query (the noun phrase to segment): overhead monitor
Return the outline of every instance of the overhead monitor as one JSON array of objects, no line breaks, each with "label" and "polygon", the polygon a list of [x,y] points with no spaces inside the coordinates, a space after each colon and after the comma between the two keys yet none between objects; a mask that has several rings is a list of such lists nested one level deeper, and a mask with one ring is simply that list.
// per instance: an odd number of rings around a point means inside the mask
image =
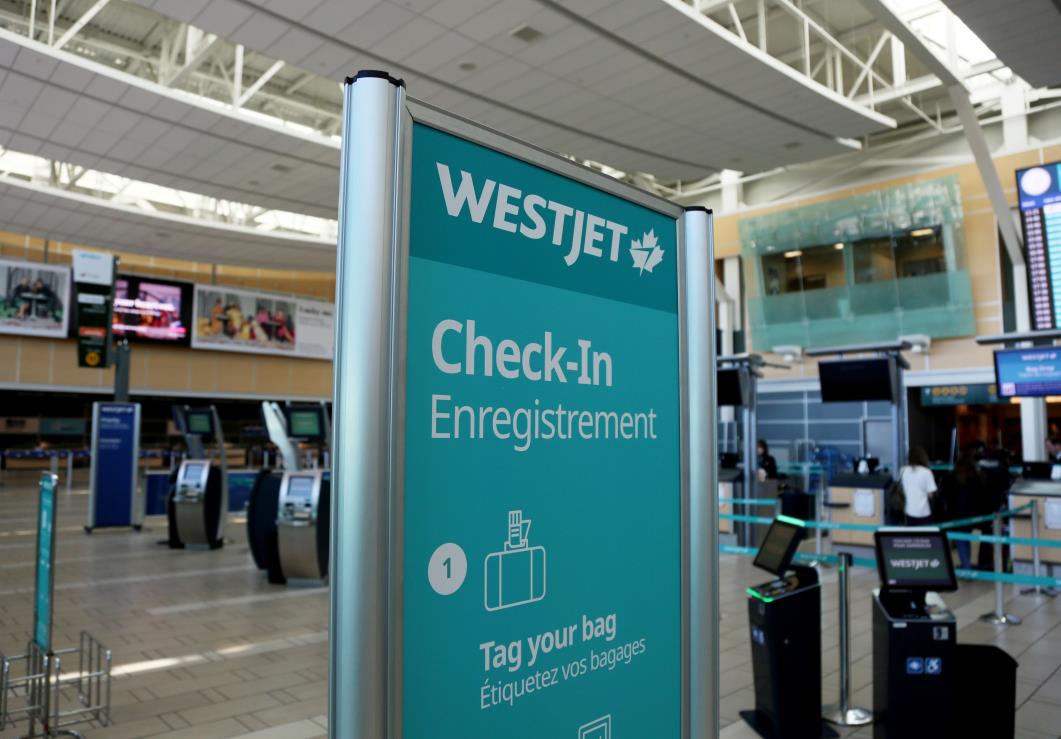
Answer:
[{"label": "overhead monitor", "polygon": [[994,357],[997,389],[999,397],[1037,397],[1061,395],[1061,349],[1053,347],[995,350]]},{"label": "overhead monitor", "polygon": [[288,435],[292,438],[313,441],[323,441],[325,436],[326,423],[324,406],[318,405],[295,405],[285,407],[284,411],[287,419]]},{"label": "overhead monitor", "polygon": [[124,337],[134,341],[187,346],[190,342],[189,326],[191,321],[192,297],[193,285],[189,283],[130,275],[119,275],[115,283],[115,294],[112,321],[112,327],[115,337]]},{"label": "overhead monitor", "polygon": [[1061,313],[1061,163],[1055,162],[1018,170],[1016,174],[1019,204],[1026,252],[1033,328],[1038,331],[1061,327],[1058,318]]},{"label": "overhead monitor", "polygon": [[213,415],[211,411],[207,410],[188,410],[185,414],[187,432],[193,434],[197,434],[203,437],[203,441],[209,441],[213,438],[214,432]]},{"label": "overhead monitor", "polygon": [[750,383],[749,370],[745,368],[732,367],[717,369],[717,405],[722,406],[744,406],[749,404]]},{"label": "overhead monitor", "polygon": [[779,577],[783,576],[789,568],[804,533],[804,527],[792,520],[779,517],[772,522],[762,543],[754,561],[754,565]]},{"label": "overhead monitor", "polygon": [[897,402],[899,391],[898,372],[894,356],[866,358],[827,360],[818,364],[822,402],[845,402],[878,401]]},{"label": "overhead monitor", "polygon": [[903,529],[878,530],[874,533],[877,564],[882,585],[887,589],[900,590],[917,590],[950,591],[958,589],[957,582],[950,553],[950,548],[946,533],[937,529],[924,529],[909,528]]}]

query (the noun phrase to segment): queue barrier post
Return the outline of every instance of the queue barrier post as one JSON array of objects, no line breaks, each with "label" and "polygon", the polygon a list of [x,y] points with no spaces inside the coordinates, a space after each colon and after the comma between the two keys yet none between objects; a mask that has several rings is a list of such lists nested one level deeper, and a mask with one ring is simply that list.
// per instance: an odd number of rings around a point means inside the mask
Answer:
[{"label": "queue barrier post", "polygon": [[872,712],[863,708],[850,706],[851,685],[850,666],[850,607],[849,570],[853,564],[853,556],[847,552],[843,552],[838,555],[839,561],[838,572],[839,594],[839,702],[823,708],[823,718],[830,723],[842,726],[862,726],[871,723],[873,719]]},{"label": "queue barrier post", "polygon": [[[996,625],[1019,625],[1023,622],[1019,617],[1005,612],[1004,595],[1004,586],[1000,576],[995,582],[995,609],[991,612],[981,615],[980,620]],[[1001,513],[996,513],[992,523],[993,545],[993,569],[996,575],[1001,575],[1003,570],[1002,557],[1003,557],[1001,523]]]},{"label": "queue barrier post", "polygon": [[[1040,533],[1040,520],[1037,500],[1032,500],[1031,505],[1031,538],[1035,541],[1032,545],[1033,565],[1033,577],[1041,577],[1041,560],[1040,547],[1038,542]],[[1021,594],[1027,594],[1044,595],[1048,597],[1055,597],[1058,591],[1051,587],[1043,588],[1038,582],[1032,587],[1021,590]]]}]

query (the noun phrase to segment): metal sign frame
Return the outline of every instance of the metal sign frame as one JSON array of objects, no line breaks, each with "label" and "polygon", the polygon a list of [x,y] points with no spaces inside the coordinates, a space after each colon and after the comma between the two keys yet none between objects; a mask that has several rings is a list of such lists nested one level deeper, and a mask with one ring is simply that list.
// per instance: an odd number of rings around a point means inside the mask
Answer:
[{"label": "metal sign frame", "polygon": [[[42,473],[39,485],[40,497],[38,501],[36,552],[34,611],[34,630],[33,641],[42,652],[49,655],[52,653],[54,600],[55,543],[57,504],[56,495],[58,476],[53,473]],[[50,484],[51,510],[50,533],[47,556],[49,573],[47,585],[48,593],[47,634],[46,643],[41,643],[39,626],[42,616],[40,609],[41,568],[42,564],[41,549],[43,541],[42,532],[43,498],[45,494],[46,482]]]},{"label": "metal sign frame", "polygon": [[703,208],[685,209],[556,155],[406,97],[404,83],[383,72],[366,71],[347,79],[344,89],[337,279],[332,478],[334,482],[331,546],[329,736],[380,739],[402,736],[403,560],[405,406],[409,239],[413,123],[423,124],[663,214],[676,222],[678,296],[681,565],[681,721],[683,739],[706,739],[718,734],[718,653],[717,526],[713,245],[711,212]]}]

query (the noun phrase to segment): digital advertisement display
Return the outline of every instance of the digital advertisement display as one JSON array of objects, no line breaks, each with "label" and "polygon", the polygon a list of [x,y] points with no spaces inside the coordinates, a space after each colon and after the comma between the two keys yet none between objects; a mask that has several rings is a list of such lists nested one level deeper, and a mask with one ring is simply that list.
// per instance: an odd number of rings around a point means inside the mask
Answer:
[{"label": "digital advertisement display", "polygon": [[112,319],[112,329],[115,337],[125,337],[131,340],[180,345],[187,345],[190,340],[189,328],[191,315],[192,284],[128,275],[120,275],[115,283],[115,294]]},{"label": "digital advertisement display", "polygon": [[440,716],[464,739],[676,737],[682,734],[682,525],[677,223],[674,218],[418,122],[413,125],[411,201],[414,205],[409,244],[405,415],[402,732],[407,739],[437,738]]},{"label": "digital advertisement display", "polygon": [[242,290],[227,287],[195,284],[192,348],[252,353],[285,355],[304,358],[331,360],[334,328],[334,304],[303,298]]},{"label": "digital advertisement display", "polygon": [[66,338],[68,331],[71,278],[69,268],[14,260],[0,259],[0,333],[57,338]]},{"label": "digital advertisement display", "polygon": [[1059,327],[1058,317],[1061,313],[1061,207],[1061,163],[1052,163],[1019,170],[1016,175],[1023,233],[1028,266],[1028,275],[1033,325],[1037,331]]},{"label": "digital advertisement display", "polygon": [[1022,349],[996,350],[994,356],[997,389],[1000,397],[1037,397],[1055,395],[1061,395],[1061,349],[1052,347]]}]

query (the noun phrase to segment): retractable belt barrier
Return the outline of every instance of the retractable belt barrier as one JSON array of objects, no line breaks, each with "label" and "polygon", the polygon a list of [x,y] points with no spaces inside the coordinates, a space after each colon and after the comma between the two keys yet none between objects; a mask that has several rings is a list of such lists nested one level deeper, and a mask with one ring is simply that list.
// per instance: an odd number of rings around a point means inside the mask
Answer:
[{"label": "retractable belt barrier", "polygon": [[[970,525],[999,522],[1003,519],[1015,517],[1033,509],[1035,503],[1029,503],[1018,508],[980,516],[966,518],[939,524],[939,529],[948,531],[948,538],[957,541],[979,542],[996,545],[1023,545],[1033,547],[1061,548],[1061,541],[1035,538],[1006,536],[995,534],[971,534],[949,530]],[[1034,586],[1036,588],[1061,588],[1061,578],[991,571],[956,569],[956,573],[961,579]],[[808,529],[836,529],[874,532],[884,527],[877,525],[791,519]],[[837,565],[841,561],[837,555],[822,553],[800,553],[795,556],[796,560]],[[766,517],[741,514],[719,514],[720,519],[766,525],[772,523],[774,519]],[[756,548],[731,545],[719,545],[720,553],[754,557],[759,552]],[[720,502],[750,505],[775,505],[776,501],[769,499],[720,499]],[[851,560],[854,565],[876,568],[875,558],[855,557]]]}]

